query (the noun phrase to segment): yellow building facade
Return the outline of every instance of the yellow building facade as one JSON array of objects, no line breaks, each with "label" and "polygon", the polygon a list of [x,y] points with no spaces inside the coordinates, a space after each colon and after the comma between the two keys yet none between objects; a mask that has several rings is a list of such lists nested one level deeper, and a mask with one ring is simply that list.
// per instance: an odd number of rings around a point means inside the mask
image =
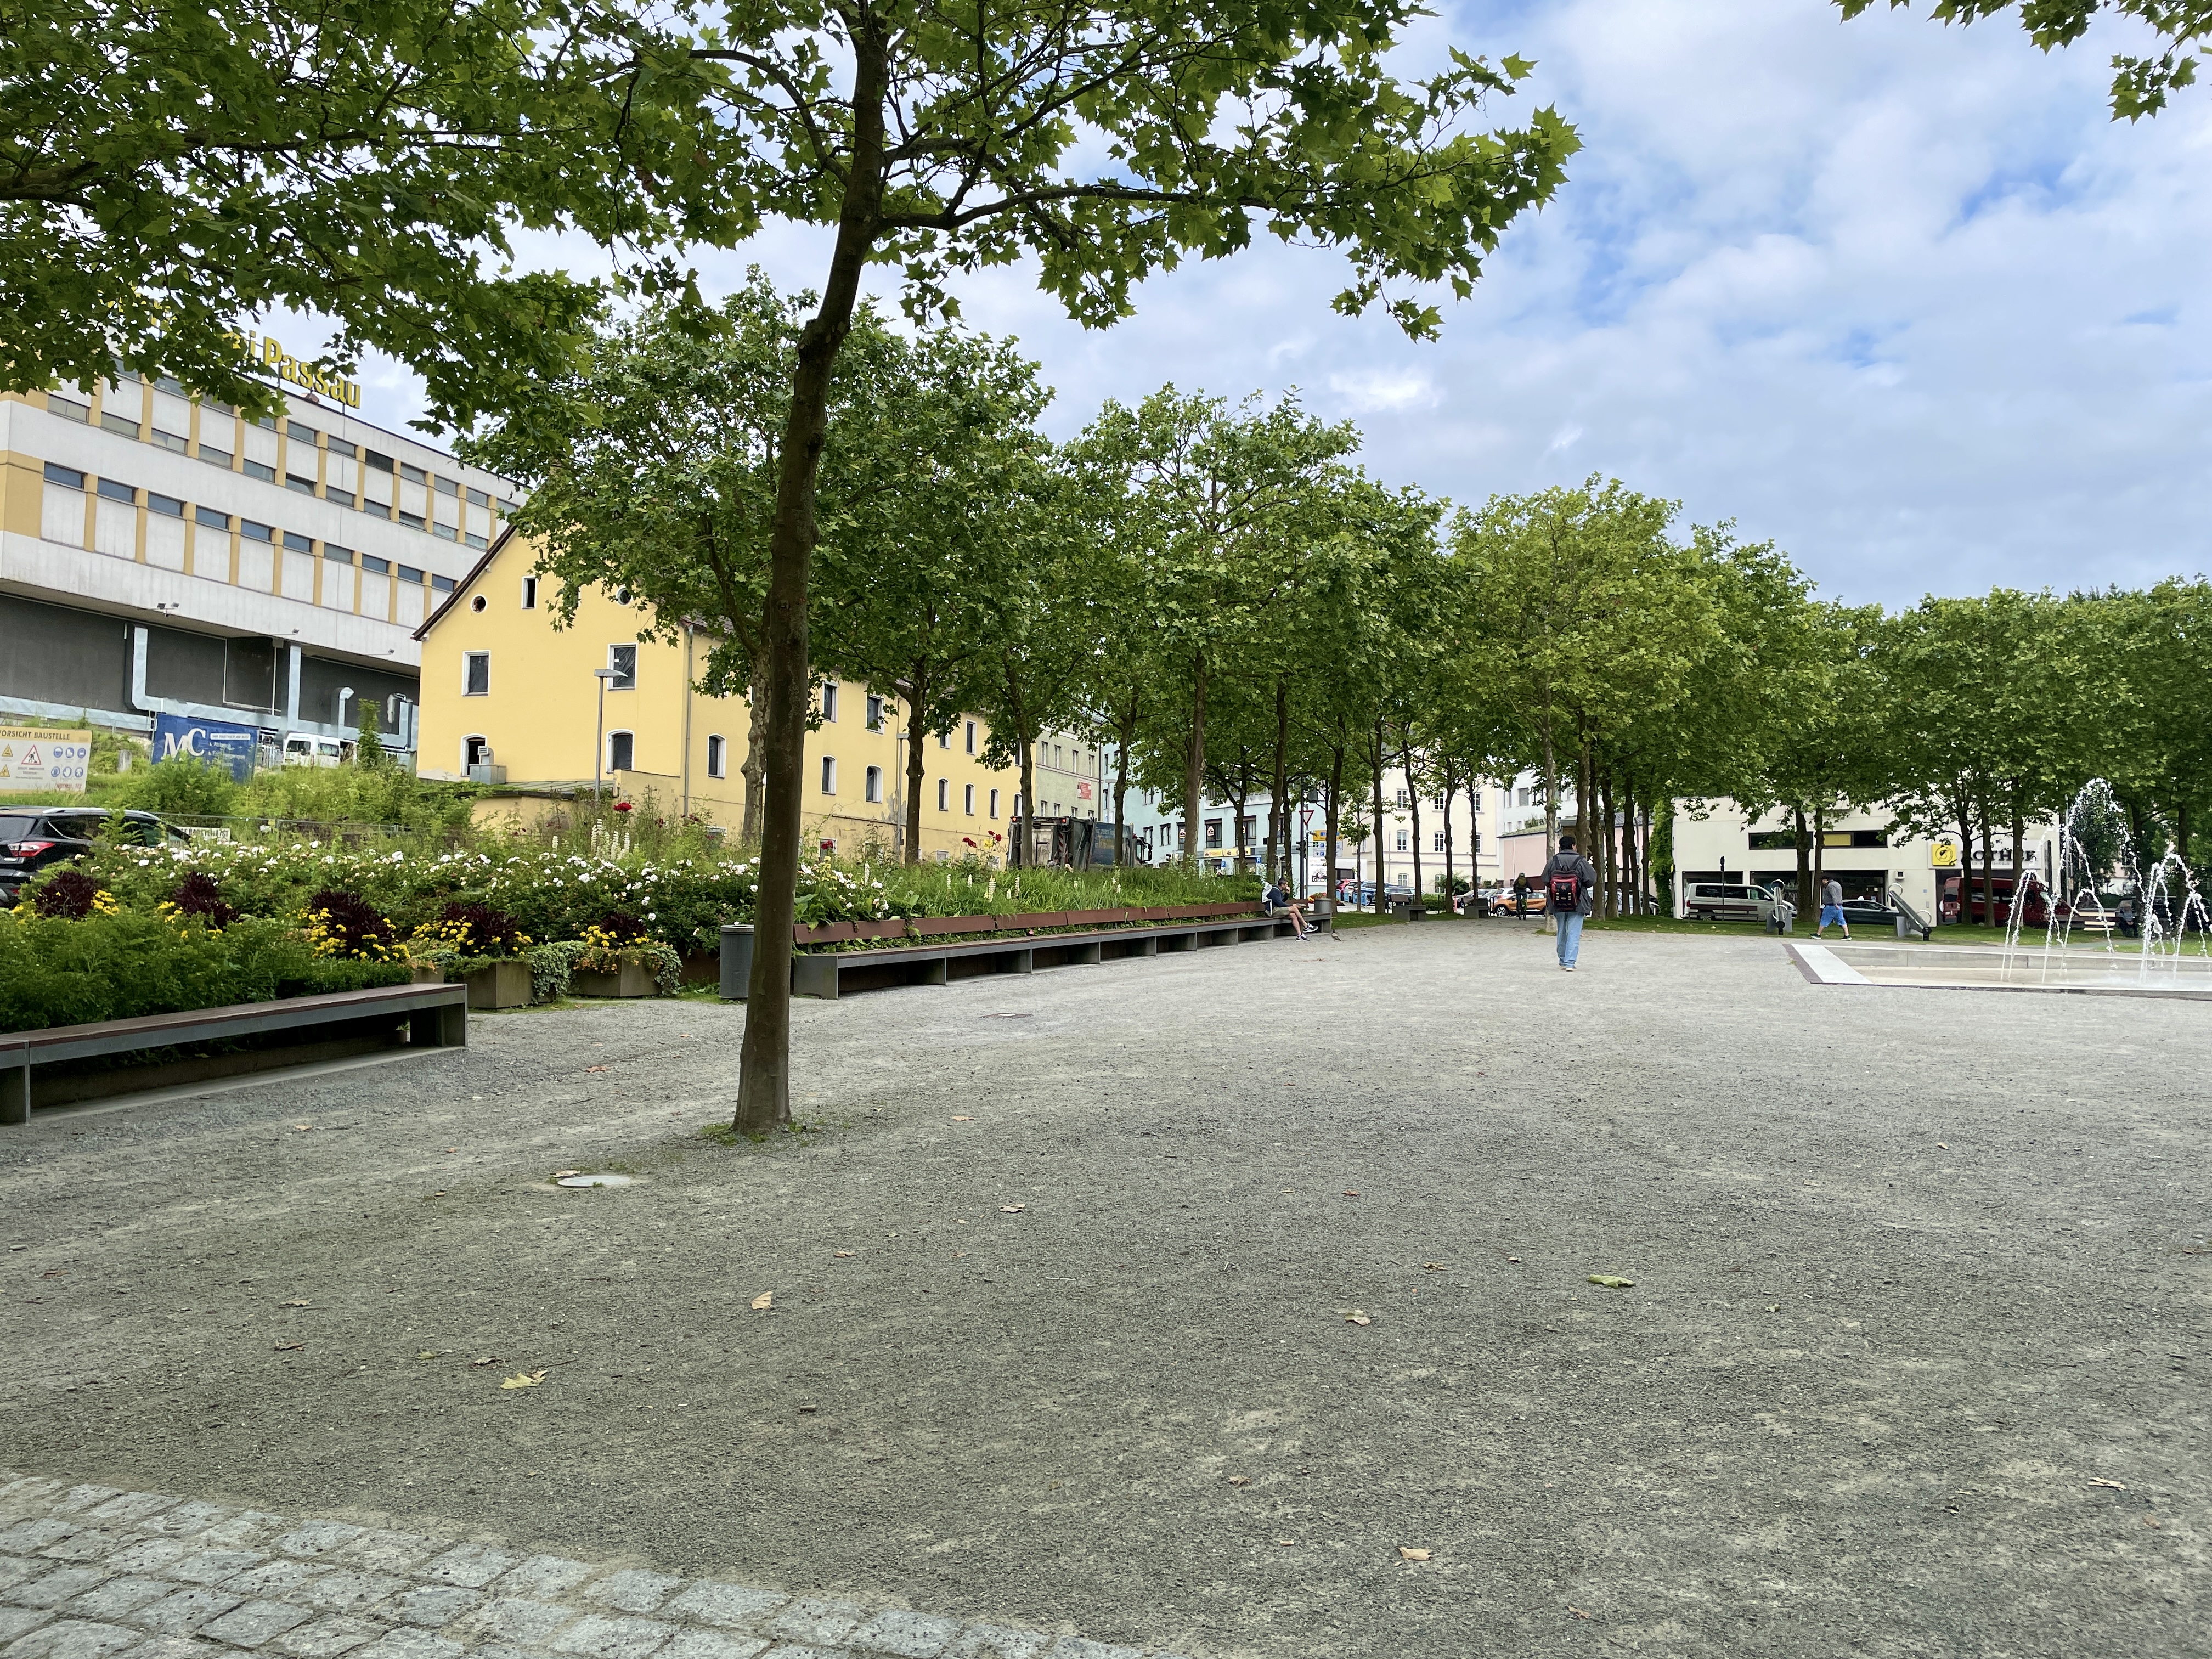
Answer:
[{"label": "yellow building facade", "polygon": [[[416,633],[422,650],[417,769],[423,777],[475,777],[506,786],[481,802],[478,816],[532,817],[602,778],[607,797],[697,816],[734,830],[742,823],[750,707],[744,697],[708,697],[694,688],[714,641],[687,627],[678,641],[638,639],[647,618],[620,596],[596,587],[580,595],[574,623],[555,628],[555,586],[534,574],[535,544],[503,534]],[[907,783],[903,708],[897,700],[827,681],[817,691],[822,719],[806,741],[805,819],[808,840],[825,850],[856,856],[872,847],[890,857],[902,846]],[[953,860],[972,854],[1001,863],[1019,775],[983,765],[989,732],[979,717],[964,716],[947,733],[927,737],[920,849],[924,859]]]}]

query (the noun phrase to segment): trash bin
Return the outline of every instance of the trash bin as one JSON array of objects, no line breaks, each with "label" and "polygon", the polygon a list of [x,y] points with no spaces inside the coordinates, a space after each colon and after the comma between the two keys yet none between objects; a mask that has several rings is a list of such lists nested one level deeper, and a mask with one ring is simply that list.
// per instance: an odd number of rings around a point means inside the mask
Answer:
[{"label": "trash bin", "polygon": [[752,925],[725,924],[720,929],[720,998],[727,1000],[747,1000],[755,947],[755,930]]},{"label": "trash bin", "polygon": [[1898,914],[1894,918],[1896,937],[1901,940],[1910,939],[1913,931],[1906,917],[1902,914]]}]

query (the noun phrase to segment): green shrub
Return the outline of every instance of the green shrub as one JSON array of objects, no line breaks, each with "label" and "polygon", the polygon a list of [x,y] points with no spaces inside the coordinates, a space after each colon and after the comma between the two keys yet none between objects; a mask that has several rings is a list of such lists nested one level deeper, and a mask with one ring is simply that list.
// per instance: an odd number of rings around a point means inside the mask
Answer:
[{"label": "green shrub", "polygon": [[350,989],[406,981],[407,964],[321,960],[296,933],[270,918],[247,918],[219,933],[140,914],[95,915],[76,921],[0,915],[0,1030],[15,1031],[271,1000],[279,996]]},{"label": "green shrub", "polygon": [[173,815],[221,817],[240,811],[240,790],[227,766],[182,753],[122,775],[106,793],[107,805]]}]

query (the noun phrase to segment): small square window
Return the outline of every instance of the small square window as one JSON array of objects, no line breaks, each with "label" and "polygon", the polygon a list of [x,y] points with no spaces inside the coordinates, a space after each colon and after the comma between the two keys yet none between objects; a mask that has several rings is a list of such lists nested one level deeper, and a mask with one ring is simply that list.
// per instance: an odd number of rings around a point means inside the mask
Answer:
[{"label": "small square window", "polygon": [[230,452],[211,447],[203,441],[198,450],[198,458],[204,463],[227,471],[230,470],[233,458]]},{"label": "small square window", "polygon": [[619,772],[634,770],[634,734],[628,731],[610,732],[608,741],[609,749],[608,763],[610,770]]},{"label": "small square window", "polygon": [[314,495],[317,487],[314,480],[295,474],[288,473],[285,478],[285,485],[289,489],[309,495]]},{"label": "small square window", "polygon": [[309,426],[297,422],[288,422],[286,429],[288,436],[293,441],[312,447],[315,446],[318,437],[316,429]]},{"label": "small square window", "polygon": [[435,489],[439,493],[451,496],[457,496],[459,493],[459,486],[457,481],[448,477],[440,476],[435,482]]},{"label": "small square window", "polygon": [[365,460],[369,469],[389,473],[394,471],[394,461],[392,456],[371,449],[365,452]]},{"label": "small square window", "polygon": [[469,488],[465,493],[465,498],[471,505],[486,507],[489,504],[489,498],[486,492],[474,488]]},{"label": "small square window", "polygon": [[356,457],[357,453],[356,447],[351,442],[334,436],[327,440],[327,449],[333,455],[347,458]]},{"label": "small square window", "polygon": [[83,471],[48,462],[44,464],[44,481],[81,490],[85,487],[86,475]]},{"label": "small square window", "polygon": [[126,503],[135,503],[137,500],[136,488],[112,479],[101,478],[97,484],[97,494],[104,498]]},{"label": "small square window", "polygon": [[[388,574],[390,568],[389,562],[384,559],[363,554],[360,561],[360,568],[366,574]],[[326,545],[325,556],[329,556],[330,550]]]},{"label": "small square window", "polygon": [[398,469],[401,477],[405,481],[418,483],[428,483],[428,476],[424,469],[411,464],[401,463]]},{"label": "small square window", "polygon": [[397,568],[400,581],[418,585],[425,581],[425,574],[422,569],[403,564]]},{"label": "small square window", "polygon": [[244,460],[242,464],[244,472],[246,476],[263,482],[276,482],[276,475],[274,467],[249,458]]},{"label": "small square window", "polygon": [[227,532],[230,527],[231,521],[228,514],[201,506],[194,510],[194,520],[198,526]]},{"label": "small square window", "polygon": [[[295,532],[283,532],[282,544],[287,550],[310,554],[313,550],[313,542],[312,538]],[[325,556],[337,558],[347,562],[351,562],[350,550],[325,547]]]},{"label": "small square window", "polygon": [[167,517],[180,518],[184,515],[184,502],[180,500],[149,490],[146,500],[146,504],[150,512]]}]

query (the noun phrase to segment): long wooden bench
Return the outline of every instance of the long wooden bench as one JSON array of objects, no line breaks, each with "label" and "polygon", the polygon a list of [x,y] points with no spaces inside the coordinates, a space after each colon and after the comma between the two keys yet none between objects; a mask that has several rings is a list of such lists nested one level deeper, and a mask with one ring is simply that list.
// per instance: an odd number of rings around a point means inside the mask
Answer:
[{"label": "long wooden bench", "polygon": [[[1190,919],[1151,926],[1122,926],[1090,932],[1031,932],[1031,927],[1076,925],[1096,919],[1144,916],[1145,911],[1058,913],[1001,919],[1030,926],[1008,926],[988,937],[852,951],[793,951],[792,991],[798,996],[832,1000],[848,993],[906,985],[946,985],[956,981],[1188,951],[1289,936],[1293,927],[1287,916],[1268,916],[1251,906],[1224,905],[1180,913]],[[721,994],[726,1000],[744,1000],[749,989],[753,932],[749,927],[725,926]],[[916,932],[981,932],[967,924],[992,918],[921,918],[909,922],[832,924],[855,930],[839,938],[897,937],[911,924]],[[1310,918],[1313,927],[1327,930],[1330,920],[1325,915]],[[900,931],[860,934],[860,928]],[[805,930],[818,939],[825,929]]]},{"label": "long wooden bench", "polygon": [[[429,984],[377,988],[0,1035],[0,1125],[26,1125],[33,1107],[246,1073],[405,1042],[416,1046],[458,1047],[466,1043],[467,988],[461,985]],[[78,1063],[124,1054],[174,1049],[295,1033],[302,1041],[88,1072]]]}]

